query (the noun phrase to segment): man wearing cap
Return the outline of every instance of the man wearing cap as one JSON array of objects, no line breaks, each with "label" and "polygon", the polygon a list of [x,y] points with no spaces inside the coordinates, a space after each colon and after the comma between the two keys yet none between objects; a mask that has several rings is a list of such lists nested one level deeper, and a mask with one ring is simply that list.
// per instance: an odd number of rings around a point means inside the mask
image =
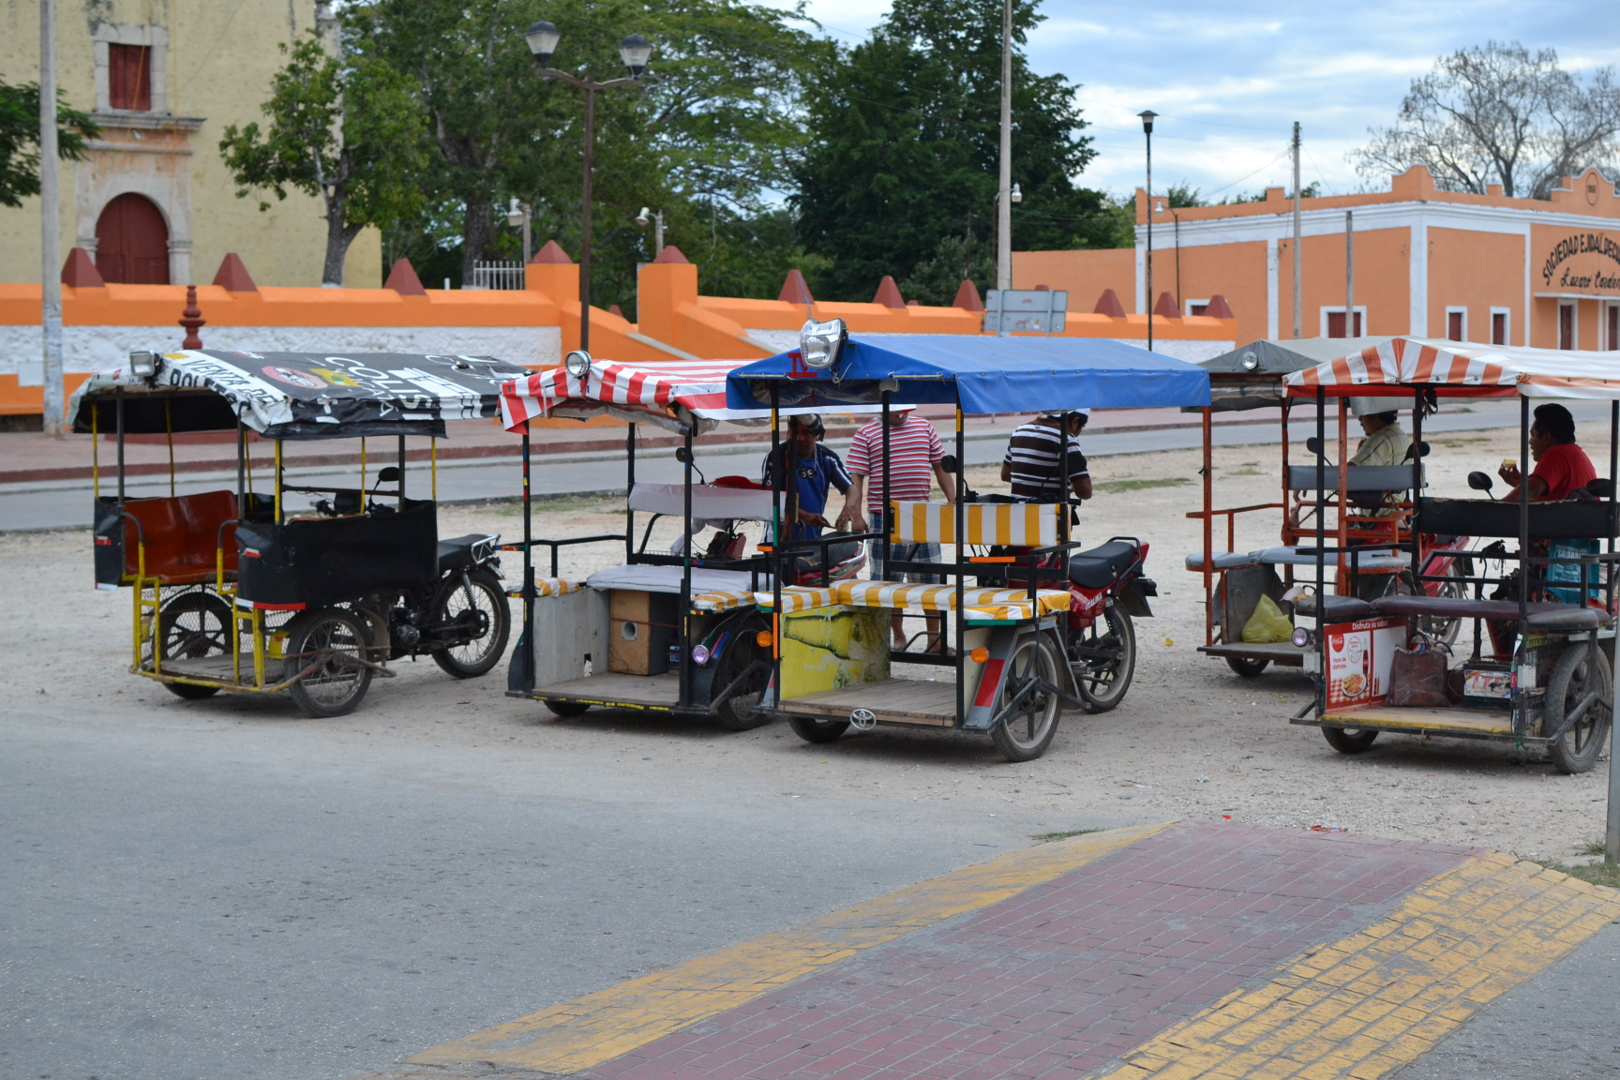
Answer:
[{"label": "man wearing cap", "polygon": [[1010,482],[1012,497],[1027,502],[1055,502],[1063,498],[1064,441],[1061,436],[1065,414],[1069,417],[1067,432],[1067,464],[1069,485],[1075,497],[1084,500],[1092,498],[1093,489],[1086,459],[1077,438],[1089,420],[1090,409],[1081,409],[1066,413],[1046,414],[1017,428],[1012,435],[1001,468],[1001,480]]},{"label": "man wearing cap", "polygon": [[1372,398],[1353,398],[1351,403],[1365,435],[1355,454],[1348,463],[1353,466],[1394,466],[1402,464],[1411,446],[1411,440],[1399,423],[1399,412],[1395,410],[1371,411],[1392,403],[1392,399]]},{"label": "man wearing cap", "polygon": [[[820,443],[826,433],[821,418],[815,413],[790,417],[790,440],[780,448],[777,460],[786,464],[782,486],[788,493],[788,517],[795,523],[789,535],[792,540],[817,539],[830,524],[824,515],[830,487],[836,487],[845,497],[844,515],[848,515],[850,504],[858,502],[858,494],[851,495],[852,479],[838,455]],[[769,453],[763,466],[763,481],[768,486],[776,486]]]}]

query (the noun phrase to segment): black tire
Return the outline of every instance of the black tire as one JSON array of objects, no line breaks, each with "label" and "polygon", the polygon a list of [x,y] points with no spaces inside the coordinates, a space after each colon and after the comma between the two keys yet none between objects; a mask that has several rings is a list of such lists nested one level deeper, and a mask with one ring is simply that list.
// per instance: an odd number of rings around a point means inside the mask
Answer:
[{"label": "black tire", "polygon": [[289,693],[296,704],[312,717],[326,718],[344,715],[355,709],[367,692],[373,673],[371,667],[348,661],[369,659],[370,639],[364,621],[348,611],[336,608],[326,608],[302,613],[289,624],[287,643],[287,671],[296,672],[315,664],[319,665],[290,684]]},{"label": "black tire", "polygon": [[[205,592],[188,592],[172,599],[160,609],[160,622],[162,630],[161,655],[164,662],[228,655],[234,642],[230,605],[217,595]],[[186,683],[164,683],[165,687],[173,694],[187,700],[202,700],[217,694],[221,687]]]},{"label": "black tire", "polygon": [[[992,739],[998,750],[1010,761],[1019,762],[1034,760],[1043,754],[1055,735],[1062,704],[1061,699],[1047,691],[1036,690],[1023,700],[1017,712],[1006,717],[991,729]],[[1012,702],[1029,681],[1039,678],[1055,686],[1059,684],[1061,668],[1057,650],[1043,634],[1030,634],[1020,640],[1006,666],[1002,688],[996,704],[998,712]]]},{"label": "black tire", "polygon": [[1238,675],[1247,678],[1255,678],[1264,672],[1271,662],[1268,658],[1249,658],[1229,656],[1224,659],[1231,670]]},{"label": "black tire", "polygon": [[1550,759],[1561,773],[1572,774],[1590,771],[1598,761],[1608,736],[1612,715],[1612,694],[1608,666],[1599,650],[1599,661],[1595,666],[1589,663],[1589,648],[1586,641],[1575,639],[1568,644],[1556,662],[1548,681],[1542,730],[1549,735],[1562,726],[1565,718],[1578,704],[1589,690],[1596,690],[1598,698],[1566,733],[1548,745]]},{"label": "black tire", "polygon": [[789,726],[800,738],[810,743],[819,744],[829,743],[839,738],[850,726],[849,720],[830,720],[793,714],[789,719]]},{"label": "black tire", "polygon": [[455,623],[465,624],[473,638],[468,643],[432,650],[431,655],[440,668],[454,677],[462,679],[481,676],[492,670],[504,654],[510,631],[510,604],[500,581],[490,570],[479,568],[467,572],[467,588],[462,585],[461,575],[457,574],[443,582],[431,608],[430,623],[435,627]]},{"label": "black tire", "polygon": [[1371,748],[1380,733],[1376,730],[1336,727],[1322,727],[1322,734],[1331,747],[1342,754],[1357,754],[1365,752]]},{"label": "black tire", "polygon": [[570,718],[584,714],[591,706],[581,702],[547,700],[543,703],[554,715],[560,718]]},{"label": "black tire", "polygon": [[757,633],[767,628],[761,620],[757,625],[751,621],[742,625],[722,653],[711,685],[714,693],[721,692],[758,662],[757,666],[738,692],[720,704],[715,710],[716,723],[725,731],[742,731],[758,727],[768,722],[771,716],[758,708],[770,679],[770,654],[757,643]]},{"label": "black tire", "polygon": [[[1469,584],[1465,579],[1472,576],[1472,560],[1465,556],[1459,556],[1455,560],[1451,571],[1446,580],[1438,583],[1437,597],[1463,599],[1469,596]],[[1432,637],[1449,646],[1455,643],[1459,636],[1463,620],[1459,618],[1447,618],[1424,617],[1419,620],[1419,628]]]},{"label": "black tire", "polygon": [[1070,646],[1078,651],[1070,666],[1081,696],[1092,712],[1105,712],[1113,709],[1122,701],[1134,675],[1136,645],[1132,620],[1115,604],[1107,607],[1103,615],[1085,629],[1073,635]]}]

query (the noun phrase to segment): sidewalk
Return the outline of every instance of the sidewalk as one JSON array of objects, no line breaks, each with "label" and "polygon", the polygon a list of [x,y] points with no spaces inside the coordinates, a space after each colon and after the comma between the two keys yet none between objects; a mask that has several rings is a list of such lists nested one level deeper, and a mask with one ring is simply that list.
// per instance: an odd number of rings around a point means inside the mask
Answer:
[{"label": "sidewalk", "polygon": [[[93,452],[98,450],[104,477],[111,475],[116,463],[116,442],[105,434],[98,443],[85,434],[56,439],[29,432],[0,433],[0,484],[88,479],[92,476]],[[621,453],[627,429],[620,423],[579,424],[560,420],[531,434],[531,455]],[[441,462],[486,458],[517,458],[521,452],[521,440],[492,421],[450,421],[436,452]],[[173,450],[176,472],[234,472],[236,465],[235,437],[228,433],[176,435]],[[1171,408],[1097,411],[1088,425],[1088,434],[1197,428],[1201,417]],[[360,460],[357,440],[283,443],[284,461],[290,468],[355,464]],[[126,475],[133,476],[168,475],[169,449],[164,436],[142,435],[126,439]],[[969,438],[1004,438],[1029,416],[966,417],[964,428]],[[769,442],[769,429],[725,425],[701,438],[705,446]],[[678,446],[681,438],[653,425],[638,426],[638,450]],[[390,438],[368,439],[368,458],[382,465],[394,461],[398,445]],[[1274,412],[1218,414],[1216,421],[1221,426],[1277,422]],[[269,468],[273,460],[273,443],[254,437],[250,448],[255,469]],[[947,436],[954,416],[949,408],[934,406],[919,409]],[[852,437],[856,424],[836,421],[829,413],[828,439],[837,442]],[[407,458],[411,461],[427,461],[430,451],[426,439],[408,439]]]},{"label": "sidewalk", "polygon": [[681,1080],[1066,1078],[1337,1077],[1371,1080],[1410,1064],[1500,998],[1549,967],[1620,917],[1620,895],[1496,852],[1216,822],[1183,822],[1103,832],[1016,852],[824,918],[535,1013],[418,1054],[372,1079],[575,1076],[604,1080]]}]

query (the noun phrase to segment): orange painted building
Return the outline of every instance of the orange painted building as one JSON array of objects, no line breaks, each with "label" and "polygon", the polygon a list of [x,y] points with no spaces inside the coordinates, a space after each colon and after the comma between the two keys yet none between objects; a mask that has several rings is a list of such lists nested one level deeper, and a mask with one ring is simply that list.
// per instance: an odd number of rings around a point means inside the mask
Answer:
[{"label": "orange painted building", "polygon": [[[1439,191],[1425,168],[1416,167],[1392,179],[1389,192],[1302,199],[1300,337],[1346,336],[1347,212],[1352,224],[1354,322],[1348,334],[1417,336],[1558,349],[1620,349],[1620,201],[1613,183],[1595,169],[1566,180],[1548,201],[1504,197],[1497,186],[1486,196]],[[1293,336],[1294,242],[1292,203],[1281,188],[1271,188],[1264,202],[1170,210],[1160,195],[1153,198],[1153,311],[1199,315],[1211,296],[1223,295],[1237,320],[1238,341]],[[1014,253],[1014,287],[1069,289],[1071,310],[1081,310],[1108,289],[1147,311],[1147,195],[1138,189],[1136,250]]]}]

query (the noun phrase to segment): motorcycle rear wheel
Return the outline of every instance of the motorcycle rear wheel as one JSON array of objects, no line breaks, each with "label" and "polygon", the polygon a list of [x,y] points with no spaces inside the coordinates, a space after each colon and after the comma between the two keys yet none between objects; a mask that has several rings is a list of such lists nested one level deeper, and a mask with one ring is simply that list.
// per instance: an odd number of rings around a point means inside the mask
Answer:
[{"label": "motorcycle rear wheel", "polygon": [[1092,712],[1105,712],[1113,709],[1122,701],[1134,675],[1136,644],[1133,625],[1129,616],[1116,605],[1109,605],[1098,619],[1071,638],[1071,648],[1087,655],[1071,657],[1071,667],[1081,698]]}]

